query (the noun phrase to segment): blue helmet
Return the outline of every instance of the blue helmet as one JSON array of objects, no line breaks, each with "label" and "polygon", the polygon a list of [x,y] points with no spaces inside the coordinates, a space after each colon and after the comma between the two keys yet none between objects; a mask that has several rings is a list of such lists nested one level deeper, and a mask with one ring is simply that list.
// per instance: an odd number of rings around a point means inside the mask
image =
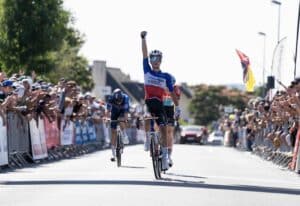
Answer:
[{"label": "blue helmet", "polygon": [[117,102],[115,103],[121,104],[123,100],[123,96],[122,91],[118,88],[114,90],[112,95],[114,100]]}]

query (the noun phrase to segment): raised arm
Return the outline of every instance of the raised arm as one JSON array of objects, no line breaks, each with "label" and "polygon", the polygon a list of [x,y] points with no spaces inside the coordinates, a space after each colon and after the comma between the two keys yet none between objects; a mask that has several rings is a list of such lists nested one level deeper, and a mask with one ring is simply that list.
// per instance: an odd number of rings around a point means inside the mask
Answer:
[{"label": "raised arm", "polygon": [[148,57],[148,51],[147,47],[146,38],[147,33],[146,31],[142,31],[141,34],[142,43],[142,47],[143,59],[144,59]]}]

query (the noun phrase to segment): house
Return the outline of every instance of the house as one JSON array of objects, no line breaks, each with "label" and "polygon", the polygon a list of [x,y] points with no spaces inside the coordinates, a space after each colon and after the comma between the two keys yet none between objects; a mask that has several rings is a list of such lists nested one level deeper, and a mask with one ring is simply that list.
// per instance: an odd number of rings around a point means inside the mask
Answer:
[{"label": "house", "polygon": [[105,99],[107,95],[110,95],[114,89],[119,88],[127,94],[132,102],[136,104],[143,103],[144,97],[144,87],[143,83],[136,82],[131,80],[129,75],[122,72],[120,68],[108,67],[105,61],[94,61],[92,66],[90,67],[92,72],[92,76],[95,84],[94,91],[93,89],[92,94],[98,98]]}]

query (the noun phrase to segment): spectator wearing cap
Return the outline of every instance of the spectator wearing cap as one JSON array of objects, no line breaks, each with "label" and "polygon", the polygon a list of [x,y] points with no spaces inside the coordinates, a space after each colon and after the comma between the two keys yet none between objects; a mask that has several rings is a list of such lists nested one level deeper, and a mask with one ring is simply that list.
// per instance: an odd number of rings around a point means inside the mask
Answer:
[{"label": "spectator wearing cap", "polygon": [[[21,96],[22,94],[22,93],[21,89],[16,91],[11,89],[12,93],[12,95],[8,95],[4,101],[1,105],[1,106],[5,112],[6,114],[6,111],[17,111],[16,107],[17,107],[18,100],[18,96]],[[10,87],[12,88],[12,83]]]},{"label": "spectator wearing cap", "polygon": [[10,80],[5,80],[1,83],[0,96],[0,101],[2,101],[3,102],[6,98],[13,90],[13,84],[14,82]]}]

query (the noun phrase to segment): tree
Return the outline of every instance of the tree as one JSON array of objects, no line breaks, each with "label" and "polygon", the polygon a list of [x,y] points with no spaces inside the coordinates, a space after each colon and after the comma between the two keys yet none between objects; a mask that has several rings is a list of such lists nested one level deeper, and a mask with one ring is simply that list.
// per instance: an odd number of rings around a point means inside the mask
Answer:
[{"label": "tree", "polygon": [[61,0],[33,1],[27,0],[2,0],[2,9],[0,21],[0,58],[4,65],[8,73],[16,72],[20,69],[24,69],[27,73],[34,68],[38,73],[51,71],[53,66],[47,57],[48,52],[59,50],[68,31],[68,24],[70,20],[70,14],[63,9],[63,1]]},{"label": "tree", "polygon": [[42,78],[55,83],[62,77],[74,80],[81,85],[84,90],[91,90],[94,85],[88,67],[88,61],[84,57],[79,55],[79,51],[84,42],[82,35],[76,30],[72,26],[73,21],[70,13],[63,9],[63,0],[57,0],[37,1],[33,0],[0,0],[0,67],[9,74],[15,73],[22,69],[28,74],[33,70]]},{"label": "tree", "polygon": [[94,84],[91,73],[88,68],[88,61],[82,56],[78,54],[81,47],[84,42],[82,37],[79,32],[73,29],[69,29],[67,37],[63,40],[63,45],[59,51],[55,52],[49,53],[49,58],[53,59],[53,63],[55,68],[51,72],[46,75],[46,78],[53,82],[57,82],[62,76],[66,79],[73,80],[80,84],[83,91],[87,91],[91,90],[94,86]]},{"label": "tree", "polygon": [[228,89],[224,86],[214,86],[200,85],[195,87],[194,88],[195,94],[190,105],[190,110],[195,120],[195,124],[207,125],[213,121],[218,119],[221,115],[220,110],[220,106],[232,105],[238,109],[242,109],[246,106],[247,98],[241,91],[234,89]]}]

